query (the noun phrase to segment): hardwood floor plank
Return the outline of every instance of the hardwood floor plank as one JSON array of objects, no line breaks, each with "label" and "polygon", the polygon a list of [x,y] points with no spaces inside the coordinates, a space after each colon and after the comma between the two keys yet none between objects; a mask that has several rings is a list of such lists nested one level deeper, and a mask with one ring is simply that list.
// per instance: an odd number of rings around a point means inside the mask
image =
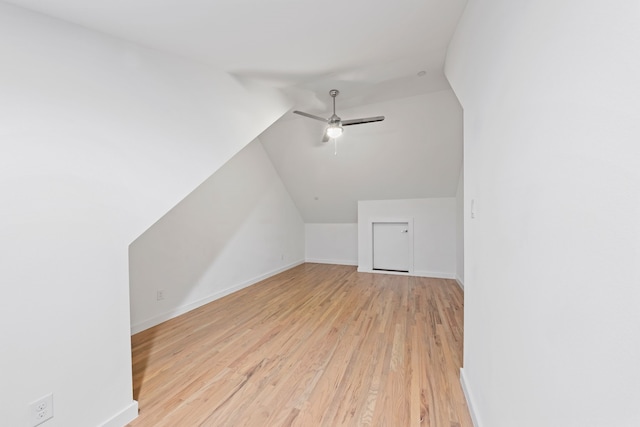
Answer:
[{"label": "hardwood floor plank", "polygon": [[399,426],[472,427],[458,377],[462,356],[463,294],[455,281],[393,275],[358,273],[354,267],[316,264],[304,264],[234,293],[132,337],[134,392],[140,407],[139,417],[131,423],[130,427],[255,426]]}]

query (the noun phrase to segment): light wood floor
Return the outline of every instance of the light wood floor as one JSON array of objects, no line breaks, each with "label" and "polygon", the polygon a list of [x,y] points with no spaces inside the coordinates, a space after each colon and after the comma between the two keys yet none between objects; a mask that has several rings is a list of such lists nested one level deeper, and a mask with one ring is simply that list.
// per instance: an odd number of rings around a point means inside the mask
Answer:
[{"label": "light wood floor", "polygon": [[389,426],[472,427],[459,381],[462,351],[463,293],[454,281],[379,274],[357,273],[355,267],[313,264],[304,264],[131,337],[133,353],[134,396],[139,402],[140,414],[129,426],[252,426]]}]

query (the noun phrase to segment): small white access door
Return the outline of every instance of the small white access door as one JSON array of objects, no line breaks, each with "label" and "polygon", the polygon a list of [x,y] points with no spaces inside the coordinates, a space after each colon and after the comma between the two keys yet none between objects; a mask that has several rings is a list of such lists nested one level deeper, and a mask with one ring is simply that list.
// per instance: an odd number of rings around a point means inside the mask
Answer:
[{"label": "small white access door", "polygon": [[373,270],[381,270],[401,272],[409,272],[411,259],[409,226],[408,222],[373,222]]}]

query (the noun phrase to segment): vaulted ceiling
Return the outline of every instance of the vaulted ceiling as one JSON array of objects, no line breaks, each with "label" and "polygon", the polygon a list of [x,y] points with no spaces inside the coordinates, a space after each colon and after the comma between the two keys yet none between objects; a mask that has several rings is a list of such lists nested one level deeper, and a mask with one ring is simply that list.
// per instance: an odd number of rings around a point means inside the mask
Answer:
[{"label": "vaulted ceiling", "polygon": [[355,200],[454,196],[462,158],[462,122],[460,109],[443,74],[443,67],[448,44],[467,0],[401,0],[394,2],[378,0],[269,0],[8,0],[8,2],[149,47],[173,53],[224,70],[247,84],[257,81],[279,88],[290,97],[293,108],[325,117],[330,115],[331,105],[328,91],[335,88],[342,91],[337,100],[338,114],[344,119],[375,115],[386,115],[384,122],[349,127],[338,141],[338,154],[334,157],[332,145],[318,145],[322,133],[322,123],[291,114],[286,115],[263,133],[260,139],[302,214],[305,222],[355,222]]},{"label": "vaulted ceiling", "polygon": [[342,137],[322,144],[323,123],[292,114],[279,120],[260,136],[261,141],[303,217],[306,223],[357,223],[357,200],[405,199],[455,196],[462,158],[462,113],[460,105],[450,89],[436,92],[374,103],[337,111],[343,119],[384,114],[387,118],[381,122],[345,127]]}]

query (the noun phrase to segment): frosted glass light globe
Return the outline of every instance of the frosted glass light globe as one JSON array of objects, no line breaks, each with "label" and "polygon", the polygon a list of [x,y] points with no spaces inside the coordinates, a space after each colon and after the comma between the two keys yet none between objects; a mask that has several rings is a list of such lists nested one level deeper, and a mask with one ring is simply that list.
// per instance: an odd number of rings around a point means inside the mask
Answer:
[{"label": "frosted glass light globe", "polygon": [[341,126],[339,125],[330,125],[327,129],[327,135],[331,138],[336,138],[340,136],[342,134],[343,130]]}]

